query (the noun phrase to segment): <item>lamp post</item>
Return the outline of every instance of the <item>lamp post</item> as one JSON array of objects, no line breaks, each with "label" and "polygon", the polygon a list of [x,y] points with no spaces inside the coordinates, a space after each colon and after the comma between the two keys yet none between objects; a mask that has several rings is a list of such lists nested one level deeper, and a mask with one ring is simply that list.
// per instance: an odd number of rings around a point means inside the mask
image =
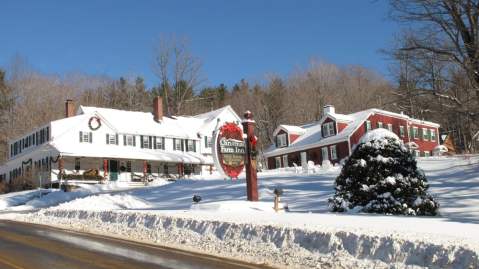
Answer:
[{"label": "lamp post", "polygon": [[254,133],[254,128],[255,122],[253,119],[253,114],[249,111],[244,112],[244,118],[242,122],[243,127],[243,131],[246,135],[246,139],[245,144],[246,144],[245,165],[246,180],[247,190],[247,201],[258,201],[259,198],[258,193],[257,181],[256,160],[256,143],[257,139]]}]

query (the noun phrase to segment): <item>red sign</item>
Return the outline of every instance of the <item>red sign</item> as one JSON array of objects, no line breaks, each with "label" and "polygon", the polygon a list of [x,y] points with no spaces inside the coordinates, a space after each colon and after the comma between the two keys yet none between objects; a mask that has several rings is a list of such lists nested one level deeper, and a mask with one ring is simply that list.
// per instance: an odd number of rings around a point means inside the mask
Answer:
[{"label": "red sign", "polygon": [[213,145],[213,157],[218,170],[222,172],[227,176],[231,178],[237,178],[244,168],[244,161],[246,149],[242,129],[237,125],[233,123],[226,123],[217,130],[216,129],[215,139]]}]

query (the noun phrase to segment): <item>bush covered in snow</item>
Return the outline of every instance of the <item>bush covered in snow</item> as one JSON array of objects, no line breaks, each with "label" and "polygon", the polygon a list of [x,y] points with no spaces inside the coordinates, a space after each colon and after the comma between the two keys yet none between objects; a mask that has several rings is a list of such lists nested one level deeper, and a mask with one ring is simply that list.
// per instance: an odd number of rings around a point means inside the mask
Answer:
[{"label": "bush covered in snow", "polygon": [[367,133],[363,138],[343,167],[341,173],[336,179],[335,196],[328,201],[333,212],[343,212],[352,209],[363,212],[393,214],[420,215],[436,215],[439,205],[427,192],[428,184],[424,173],[417,168],[416,160],[399,139],[396,135],[384,129],[377,129]]}]

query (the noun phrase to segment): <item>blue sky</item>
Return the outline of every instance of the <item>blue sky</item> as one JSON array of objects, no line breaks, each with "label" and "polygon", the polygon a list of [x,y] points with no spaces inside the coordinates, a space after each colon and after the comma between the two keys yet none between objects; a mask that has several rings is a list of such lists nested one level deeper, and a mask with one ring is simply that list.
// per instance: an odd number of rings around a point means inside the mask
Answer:
[{"label": "blue sky", "polygon": [[288,1],[276,0],[214,1],[210,0],[194,1],[132,1],[113,0],[51,1],[34,1],[8,0],[2,2],[0,10],[0,66],[4,66],[17,54],[25,57],[36,70],[49,74],[65,74],[71,72],[78,72],[116,77],[140,75],[144,77],[149,87],[159,82],[151,70],[154,47],[161,35],[173,35],[188,38],[192,53],[203,61],[203,75],[208,79],[206,84],[215,85],[221,83],[231,85],[243,78],[250,80],[260,80],[268,73],[286,75],[296,68],[306,67],[312,57],[340,65],[359,64],[371,68],[384,75],[388,75],[387,60],[378,50],[389,46],[399,26],[387,19],[388,0],[321,0]]}]

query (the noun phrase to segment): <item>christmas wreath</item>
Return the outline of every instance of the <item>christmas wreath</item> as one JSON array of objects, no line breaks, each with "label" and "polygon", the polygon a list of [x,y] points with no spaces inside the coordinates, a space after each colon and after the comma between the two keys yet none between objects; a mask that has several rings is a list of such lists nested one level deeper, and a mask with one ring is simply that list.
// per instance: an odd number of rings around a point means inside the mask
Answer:
[{"label": "christmas wreath", "polygon": [[[95,116],[94,116],[90,118],[88,124],[90,129],[94,131],[94,130],[98,130],[101,126],[101,122],[99,117]],[[94,127],[93,122],[95,122],[95,126]]]}]

